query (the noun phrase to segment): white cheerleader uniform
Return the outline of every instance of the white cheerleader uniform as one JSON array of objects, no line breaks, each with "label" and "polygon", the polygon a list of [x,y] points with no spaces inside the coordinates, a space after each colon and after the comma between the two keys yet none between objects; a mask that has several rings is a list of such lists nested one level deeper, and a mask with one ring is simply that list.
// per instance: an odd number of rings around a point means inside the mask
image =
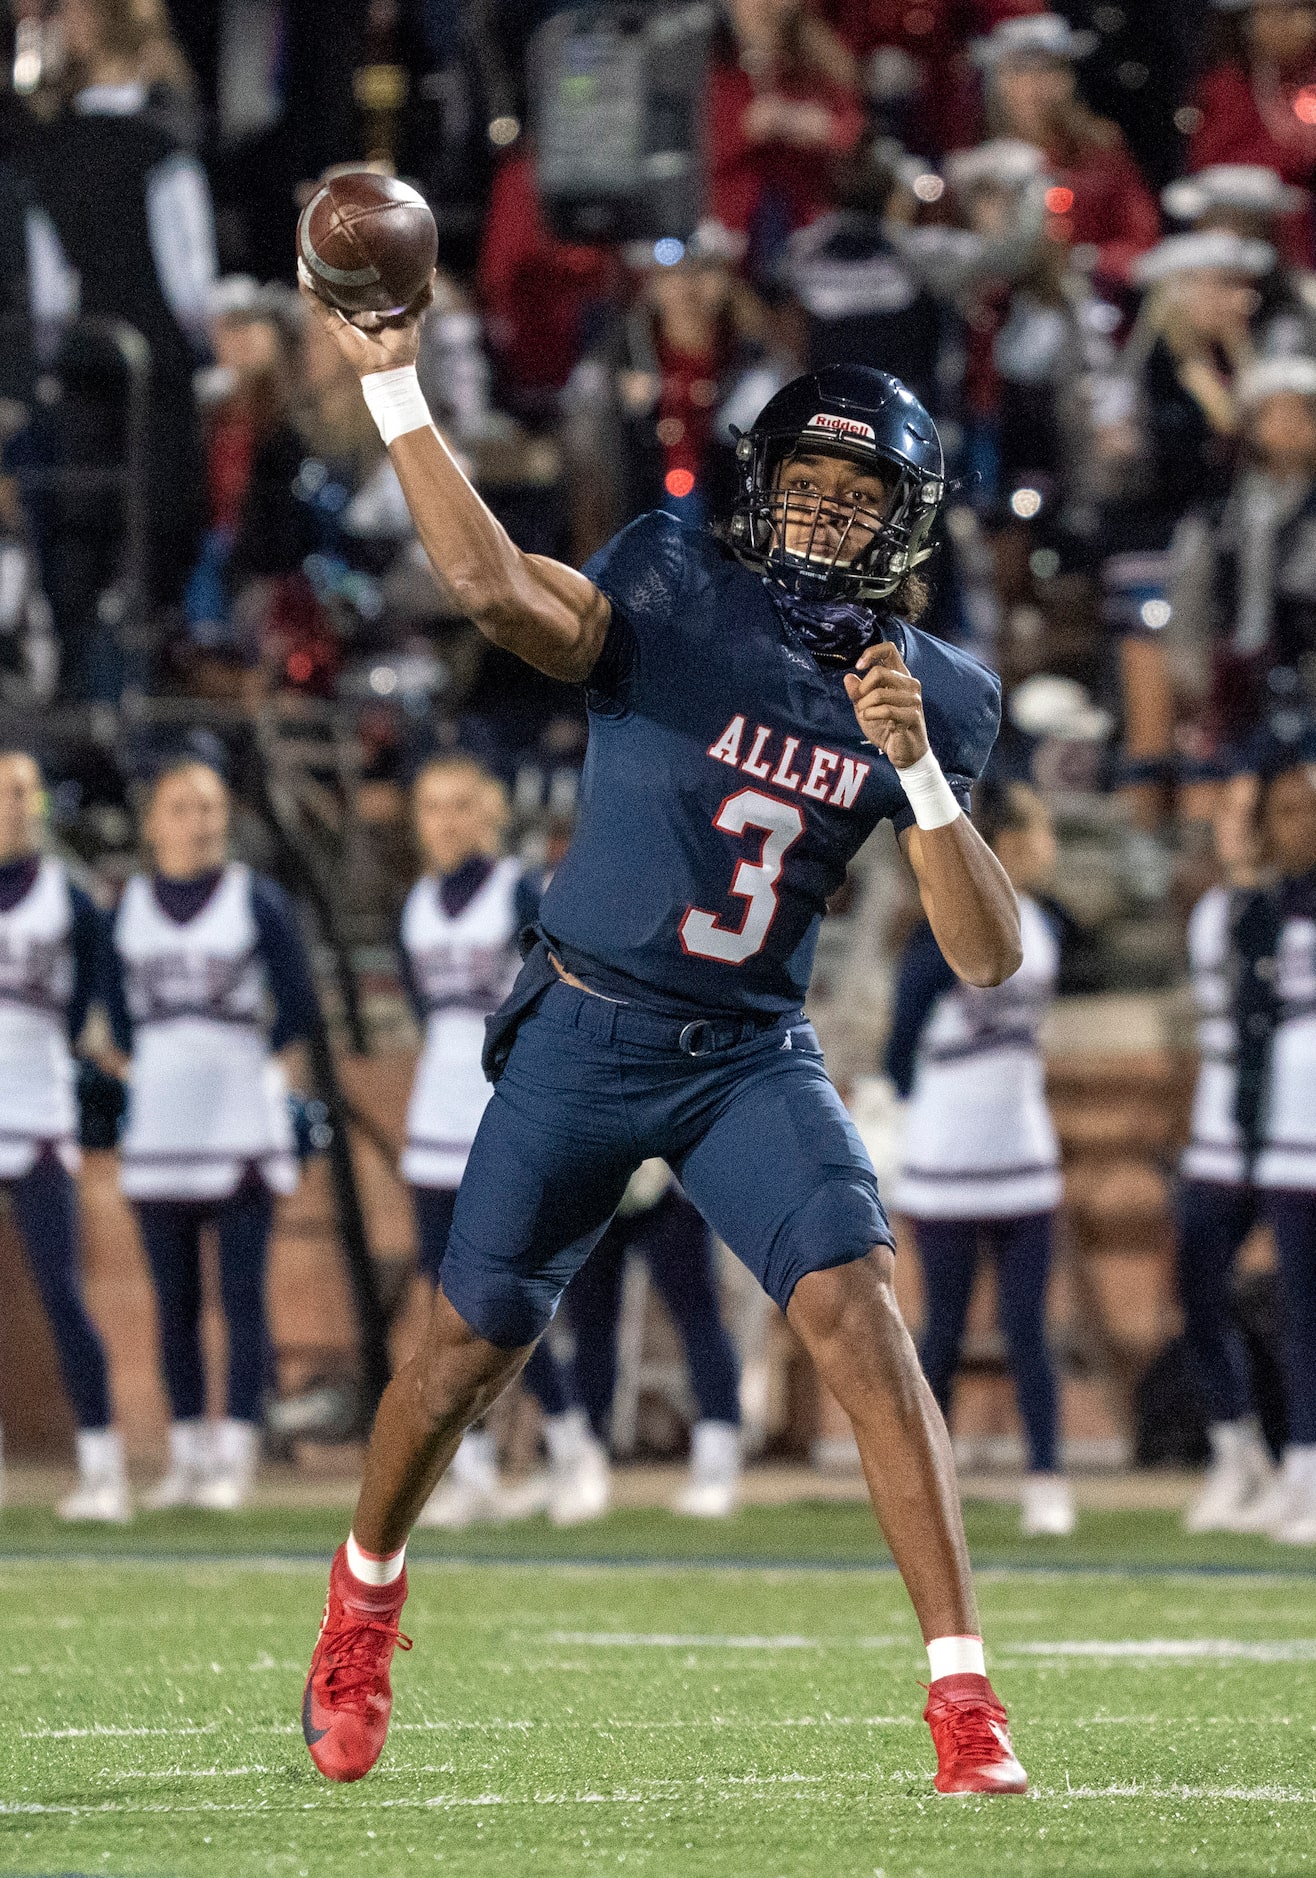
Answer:
[{"label": "white cheerleader uniform", "polygon": [[1056,1209],[1062,1197],[1059,1146],[1047,1104],[1038,1031],[1054,995],[1059,961],[1057,941],[1039,905],[1020,896],[1022,962],[1017,972],[999,987],[977,988],[958,983],[938,997],[921,1033],[913,1085],[905,1114],[904,1163],[893,1201],[898,1210],[918,1220],[1019,1218]]},{"label": "white cheerleader uniform", "polygon": [[71,1174],[79,1165],[73,1063],[67,1035],[68,1008],[74,992],[74,964],[71,942],[74,920],[73,894],[64,866],[54,859],[42,858],[32,887],[9,911],[0,913],[0,1180],[15,1180],[27,1174],[44,1151],[53,1150]]},{"label": "white cheerleader uniform", "polygon": [[247,866],[233,862],[224,869],[216,889],[194,917],[179,923],[161,907],[149,878],[135,875],[126,887],[114,926],[114,944],[122,966],[133,1039],[128,1115],[121,1150],[121,1190],[132,1200],[208,1201],[229,1198],[254,1169],[275,1193],[291,1193],[299,1180],[285,1078],[268,1042],[270,996],[252,901],[253,875]]},{"label": "white cheerleader uniform", "polygon": [[401,1163],[402,1176],[413,1186],[451,1190],[458,1188],[482,1114],[493,1091],[480,1066],[485,1018],[498,1008],[509,992],[519,964],[514,942],[519,925],[517,896],[524,876],[521,862],[507,858],[494,864],[486,880],[457,915],[449,915],[443,906],[440,881],[428,874],[412,888],[403,909],[399,938],[425,1024],[424,1042],[407,1113],[407,1143]]},{"label": "white cheerleader uniform", "polygon": [[1187,927],[1187,951],[1193,995],[1198,1015],[1197,1036],[1199,1060],[1188,1143],[1180,1163],[1184,1178],[1216,1185],[1244,1186],[1247,1182],[1246,1151],[1236,1116],[1238,1032],[1234,1010],[1233,895],[1223,886],[1210,889],[1195,905]]},{"label": "white cheerleader uniform", "polygon": [[1308,890],[1303,905],[1289,912],[1282,925],[1275,960],[1274,987],[1278,1004],[1277,1022],[1271,1042],[1268,1084],[1262,1115],[1262,1137],[1254,1172],[1255,1185],[1264,1190],[1316,1193],[1316,897]]}]

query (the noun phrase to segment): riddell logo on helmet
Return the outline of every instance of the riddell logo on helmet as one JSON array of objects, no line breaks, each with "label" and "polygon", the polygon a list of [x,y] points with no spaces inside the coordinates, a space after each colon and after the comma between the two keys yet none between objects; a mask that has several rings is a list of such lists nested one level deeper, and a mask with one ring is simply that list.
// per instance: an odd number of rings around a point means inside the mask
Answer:
[{"label": "riddell logo on helmet", "polygon": [[805,430],[820,430],[863,440],[875,444],[875,431],[871,425],[855,419],[824,413],[817,413],[808,422]]}]

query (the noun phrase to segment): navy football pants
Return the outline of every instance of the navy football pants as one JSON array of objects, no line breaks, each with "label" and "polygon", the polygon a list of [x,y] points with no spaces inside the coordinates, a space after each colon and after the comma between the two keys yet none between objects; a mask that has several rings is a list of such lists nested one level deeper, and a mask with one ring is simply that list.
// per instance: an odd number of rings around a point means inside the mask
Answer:
[{"label": "navy football pants", "polygon": [[1236,1256],[1260,1215],[1259,1197],[1249,1187],[1186,1180],[1179,1191],[1177,1257],[1179,1294],[1185,1320],[1185,1335],[1195,1363],[1209,1424],[1238,1421],[1253,1411],[1250,1367],[1244,1342],[1233,1311],[1232,1282]]},{"label": "navy football pants", "polygon": [[996,1268],[998,1322],[1006,1343],[1021,1416],[1025,1426],[1031,1472],[1055,1472],[1057,1448],[1057,1404],[1055,1378],[1045,1335],[1045,1307],[1052,1248],[1053,1214],[1045,1213],[1012,1219],[912,1221],[925,1276],[926,1315],[920,1355],[932,1391],[947,1418],[975,1273],[980,1256],[993,1256]]},{"label": "navy football pants", "polygon": [[442,1281],[446,1296],[473,1330],[499,1347],[530,1343],[546,1329],[563,1291],[598,1242],[638,1164],[655,1155],[668,1161],[690,1200],[784,1310],[801,1276],[860,1258],[876,1243],[893,1243],[866,1151],[825,1071],[812,1029],[800,1019],[696,1057],[672,1047],[620,1039],[628,1008],[557,982],[521,1022],[507,1063],[484,1113],[457,1200]]},{"label": "navy football pants", "polygon": [[644,1257],[655,1287],[681,1338],[700,1419],[740,1425],[739,1374],[734,1348],[722,1320],[713,1263],[711,1233],[695,1208],[680,1193],[669,1190],[657,1205],[643,1212],[615,1220],[568,1289],[565,1306],[576,1341],[574,1371],[577,1388],[599,1440],[607,1442],[617,1373],[617,1332],[626,1255],[633,1251]]},{"label": "navy football pants", "polygon": [[221,1298],[228,1329],[227,1415],[236,1420],[260,1423],[270,1367],[270,1343],[265,1296],[265,1280],[275,1199],[262,1180],[252,1178],[227,1199],[202,1201],[137,1201],[135,1209],[156,1292],[162,1365],[173,1420],[188,1420],[205,1416],[206,1396],[200,1334],[202,1296],[200,1254],[202,1229],[212,1224],[217,1232]]},{"label": "navy football pants", "polygon": [[[417,1230],[419,1270],[429,1283],[437,1287],[448,1242],[457,1195],[457,1189],[427,1187],[416,1185],[410,1188]],[[547,1345],[542,1342],[537,1344],[522,1373],[522,1380],[546,1416],[560,1415],[573,1405],[574,1395],[571,1379]]]},{"label": "navy football pants", "polygon": [[1273,1190],[1264,1195],[1266,1214],[1273,1228],[1284,1304],[1284,1340],[1289,1443],[1300,1446],[1316,1444],[1316,1193]]},{"label": "navy football pants", "polygon": [[76,1184],[55,1154],[42,1154],[25,1176],[5,1182],[13,1214],[53,1336],[63,1380],[80,1429],[99,1430],[109,1425],[110,1415],[106,1362],[100,1339],[87,1313],[82,1294],[79,1220]]}]

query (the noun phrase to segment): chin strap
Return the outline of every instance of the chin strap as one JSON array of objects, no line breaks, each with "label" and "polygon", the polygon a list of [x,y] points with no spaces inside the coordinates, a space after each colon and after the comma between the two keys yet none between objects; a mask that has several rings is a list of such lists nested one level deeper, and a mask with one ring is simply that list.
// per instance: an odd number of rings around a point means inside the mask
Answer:
[{"label": "chin strap", "polygon": [[786,622],[815,658],[848,665],[853,664],[865,648],[881,641],[884,635],[881,622],[870,606],[848,601],[805,601],[774,590],[773,599]]}]

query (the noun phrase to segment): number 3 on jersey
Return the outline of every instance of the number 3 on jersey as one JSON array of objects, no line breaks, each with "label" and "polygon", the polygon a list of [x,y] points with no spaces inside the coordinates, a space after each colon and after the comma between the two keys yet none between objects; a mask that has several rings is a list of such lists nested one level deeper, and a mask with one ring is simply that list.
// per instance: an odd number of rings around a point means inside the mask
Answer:
[{"label": "number 3 on jersey", "polygon": [[763,947],[778,907],[777,886],[787,851],[805,832],[805,820],[800,807],[750,788],[732,795],[722,804],[712,825],[737,837],[752,829],[762,831],[765,836],[759,861],[739,860],[729,891],[748,903],[739,929],[722,925],[713,913],[688,907],[678,932],[686,953],[739,966]]}]

